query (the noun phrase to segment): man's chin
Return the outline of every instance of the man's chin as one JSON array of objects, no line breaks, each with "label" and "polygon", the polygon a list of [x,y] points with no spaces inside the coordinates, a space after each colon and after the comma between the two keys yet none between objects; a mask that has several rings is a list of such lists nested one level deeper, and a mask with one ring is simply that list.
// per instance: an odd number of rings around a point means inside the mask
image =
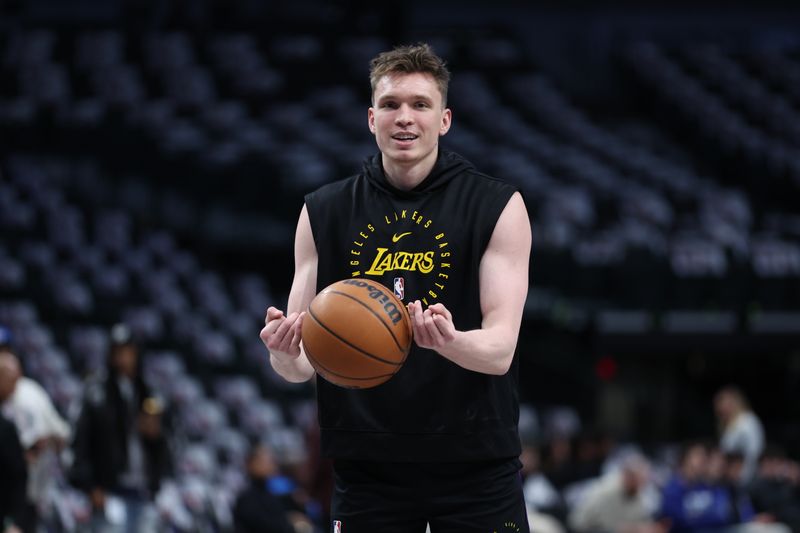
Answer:
[{"label": "man's chin", "polygon": [[409,162],[416,161],[419,157],[417,151],[413,149],[405,150],[399,150],[395,149],[390,151],[387,155],[388,155],[389,159],[393,160],[397,162]]}]

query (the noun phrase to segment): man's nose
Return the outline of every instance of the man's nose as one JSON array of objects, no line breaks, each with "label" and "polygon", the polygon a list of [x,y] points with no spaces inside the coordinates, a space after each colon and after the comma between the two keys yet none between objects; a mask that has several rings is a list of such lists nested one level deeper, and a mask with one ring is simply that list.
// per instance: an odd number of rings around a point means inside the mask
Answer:
[{"label": "man's nose", "polygon": [[396,124],[403,126],[409,125],[413,123],[413,115],[409,106],[403,103],[398,110],[398,113],[395,120]]}]

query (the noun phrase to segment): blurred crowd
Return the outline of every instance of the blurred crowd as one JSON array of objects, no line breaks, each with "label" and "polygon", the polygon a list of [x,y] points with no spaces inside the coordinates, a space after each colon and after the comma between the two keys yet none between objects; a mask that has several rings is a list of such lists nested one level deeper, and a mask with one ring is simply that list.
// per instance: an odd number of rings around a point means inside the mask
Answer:
[{"label": "blurred crowd", "polygon": [[714,408],[719,424],[718,439],[696,440],[677,446],[666,446],[649,456],[634,445],[616,445],[605,436],[556,434],[542,443],[530,442],[524,448],[523,457],[526,500],[531,511],[531,530],[544,533],[574,532],[578,533],[743,532],[800,532],[800,465],[778,446],[766,444],[763,427],[740,390],[732,386],[721,389],[715,396]]},{"label": "blurred crowd", "polygon": [[199,531],[233,531],[271,533],[320,531],[325,521],[323,506],[306,494],[300,480],[316,483],[321,478],[305,465],[289,464],[279,465],[269,445],[254,441],[243,465],[243,482],[230,499],[232,504],[221,520],[185,518],[179,510],[199,511],[191,500],[191,490],[176,496],[173,483],[176,443],[181,437],[171,425],[168,409],[158,392],[147,384],[140,369],[139,348],[126,325],[118,324],[112,328],[106,369],[85,379],[79,410],[74,413],[60,414],[45,389],[24,373],[24,358],[12,345],[8,331],[0,326],[0,471],[0,532],[21,533],[68,531],[116,532]]},{"label": "blurred crowd", "polygon": [[[0,329],[0,472],[0,521],[3,533],[66,531],[128,532],[175,531],[310,533],[327,530],[331,484],[329,465],[319,460],[313,421],[305,428],[308,448],[302,461],[282,461],[268,443],[254,440],[241,465],[242,480],[228,499],[228,512],[216,513],[217,519],[188,519],[176,510],[179,506],[202,515],[202,505],[191,502],[192,491],[174,494],[175,448],[182,435],[171,422],[169,407],[140,373],[139,349],[126,325],[112,327],[106,369],[85,379],[80,407],[75,413],[59,413],[44,388],[24,373],[25,357],[14,349],[7,330]],[[664,446],[646,452],[632,443],[617,443],[605,434],[581,432],[581,422],[570,408],[555,412],[539,431],[523,431],[522,475],[532,530],[541,533],[787,532],[800,531],[800,465],[778,446],[767,442],[762,424],[739,389],[731,386],[719,390],[712,405],[718,421],[717,438]],[[522,425],[530,426],[531,406],[525,406]]]}]

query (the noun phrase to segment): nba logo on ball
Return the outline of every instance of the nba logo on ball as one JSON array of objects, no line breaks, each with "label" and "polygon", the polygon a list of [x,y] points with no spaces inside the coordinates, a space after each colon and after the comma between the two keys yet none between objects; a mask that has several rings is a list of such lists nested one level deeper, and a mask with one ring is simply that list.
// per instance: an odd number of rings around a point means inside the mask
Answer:
[{"label": "nba logo on ball", "polygon": [[394,294],[398,299],[403,300],[404,298],[404,277],[395,277],[394,280]]},{"label": "nba logo on ball", "polygon": [[333,533],[342,533],[342,522],[334,519],[333,524]]}]

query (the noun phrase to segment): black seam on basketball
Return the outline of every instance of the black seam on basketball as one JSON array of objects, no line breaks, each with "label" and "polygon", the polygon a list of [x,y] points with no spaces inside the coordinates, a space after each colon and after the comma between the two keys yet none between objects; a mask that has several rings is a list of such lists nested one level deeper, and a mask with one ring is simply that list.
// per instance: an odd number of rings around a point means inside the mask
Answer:
[{"label": "black seam on basketball", "polygon": [[328,367],[320,363],[319,359],[313,356],[309,350],[307,346],[304,346],[306,356],[311,358],[314,362],[326,372],[332,375],[343,378],[352,380],[361,381],[365,381],[370,380],[377,379],[389,376],[394,376],[396,372],[394,372],[387,374],[383,374],[370,377],[356,377],[344,375],[330,370]]},{"label": "black seam on basketball", "polygon": [[394,366],[402,366],[403,362],[393,362],[372,354],[356,346],[340,336],[320,321],[315,315],[310,305],[307,312],[317,324],[343,343],[350,347],[371,358],[383,363]]},{"label": "black seam on basketball", "polygon": [[[391,328],[384,321],[382,317],[369,306],[358,299],[347,293],[335,290],[331,290],[327,291],[333,294],[337,294],[348,298],[356,302],[364,307],[372,313],[387,330],[392,337],[396,345],[401,353],[407,353],[400,344]],[[403,307],[402,303],[399,307]]]}]

